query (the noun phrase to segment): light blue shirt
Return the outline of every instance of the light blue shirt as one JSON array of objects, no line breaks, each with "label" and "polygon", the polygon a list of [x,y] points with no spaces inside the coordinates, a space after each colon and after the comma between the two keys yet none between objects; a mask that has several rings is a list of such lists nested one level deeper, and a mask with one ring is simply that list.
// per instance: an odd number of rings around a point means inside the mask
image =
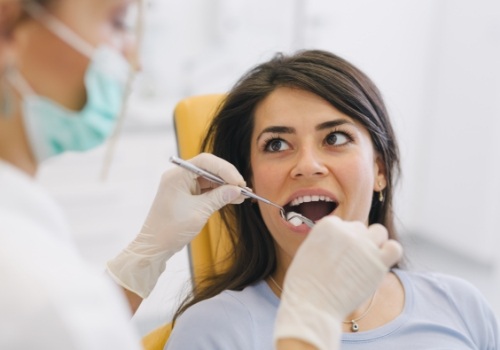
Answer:
[{"label": "light blue shirt", "polygon": [[[451,349],[455,350],[466,349],[491,350],[500,348],[497,322],[491,309],[479,291],[469,283],[458,278],[436,273],[424,273],[410,272],[396,269],[394,271],[402,283],[405,294],[405,303],[403,311],[396,319],[377,329],[343,334],[342,349],[354,350],[359,349]],[[201,349],[233,350],[238,349],[273,350],[272,336],[279,300],[263,280],[240,291],[226,291],[215,297],[192,306],[178,319],[166,346],[165,350],[190,349],[194,350]]]}]

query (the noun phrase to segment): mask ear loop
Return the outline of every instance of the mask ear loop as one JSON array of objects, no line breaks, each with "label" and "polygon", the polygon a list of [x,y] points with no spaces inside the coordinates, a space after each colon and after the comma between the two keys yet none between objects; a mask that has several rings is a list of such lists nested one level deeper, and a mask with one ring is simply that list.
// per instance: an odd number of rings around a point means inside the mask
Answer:
[{"label": "mask ear loop", "polygon": [[56,17],[49,13],[43,6],[32,1],[28,1],[25,5],[24,9],[31,17],[42,24],[55,35],[86,57],[91,58],[95,50],[93,46],[84,40]]},{"label": "mask ear loop", "polygon": [[12,70],[10,62],[5,69],[4,72],[0,72],[0,118],[4,118],[7,119],[12,117],[17,110],[16,105],[12,83],[11,81]]},{"label": "mask ear loop", "polygon": [[130,95],[132,91],[132,87],[135,75],[139,68],[139,50],[141,46],[144,30],[144,9],[142,0],[138,0],[138,13],[135,31],[135,35],[138,48],[132,59],[131,65],[125,86],[124,94],[124,98],[117,120],[116,126],[109,140],[104,157],[100,177],[100,179],[103,183],[107,181],[116,147],[118,140],[123,128]]},{"label": "mask ear loop", "polygon": [[[2,106],[0,113],[4,115],[8,118],[14,114],[17,110],[16,102],[14,99],[14,93],[20,96],[21,100],[25,99],[28,95],[34,95],[35,93],[33,89],[27,81],[16,68],[15,68],[10,63],[5,72],[3,82],[0,83],[0,95],[5,95],[0,97],[0,106]],[[8,90],[6,91],[2,92],[2,84]]]}]

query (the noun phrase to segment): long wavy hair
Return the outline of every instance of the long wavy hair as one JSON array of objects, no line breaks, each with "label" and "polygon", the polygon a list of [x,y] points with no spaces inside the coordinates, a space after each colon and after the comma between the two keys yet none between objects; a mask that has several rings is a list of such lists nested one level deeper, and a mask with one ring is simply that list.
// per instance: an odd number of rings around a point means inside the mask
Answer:
[{"label": "long wavy hair", "polygon": [[[387,184],[384,193],[385,199],[381,202],[374,192],[368,220],[369,224],[380,223],[388,229],[390,238],[397,239],[393,214],[393,193],[394,183],[400,170],[398,146],[381,94],[372,81],[361,71],[345,60],[331,53],[317,50],[307,50],[288,56],[279,53],[271,60],[252,69],[239,80],[229,93],[213,119],[202,144],[202,151],[208,151],[233,164],[246,179],[252,179],[252,171],[250,161],[251,137],[254,125],[254,110],[271,92],[280,87],[289,87],[303,90],[313,93],[327,101],[337,109],[363,125],[369,132],[376,152],[383,162]],[[246,200],[242,205],[228,205],[220,211],[223,224],[228,231],[232,247],[229,258],[231,262],[224,272],[207,278],[195,287],[191,295],[186,298],[174,315],[174,320],[188,308],[201,301],[215,296],[225,290],[240,290],[271,275],[276,269],[275,243],[261,216],[258,205]]]}]

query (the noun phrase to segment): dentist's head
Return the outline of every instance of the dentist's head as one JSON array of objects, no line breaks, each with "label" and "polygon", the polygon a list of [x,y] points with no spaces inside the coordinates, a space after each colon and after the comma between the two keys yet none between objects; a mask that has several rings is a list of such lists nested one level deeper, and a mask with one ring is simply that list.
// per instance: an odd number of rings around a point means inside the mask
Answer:
[{"label": "dentist's head", "polygon": [[84,151],[99,145],[112,133],[123,102],[125,86],[132,67],[138,62],[133,27],[136,1],[126,0],[0,0],[0,158],[9,162],[31,174],[35,172],[38,163],[52,156],[68,151]]}]

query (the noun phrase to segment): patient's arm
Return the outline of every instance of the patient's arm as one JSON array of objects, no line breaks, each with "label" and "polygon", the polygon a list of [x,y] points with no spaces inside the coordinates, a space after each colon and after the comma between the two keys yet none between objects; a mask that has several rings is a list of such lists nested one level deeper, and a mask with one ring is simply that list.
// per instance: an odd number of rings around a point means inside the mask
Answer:
[{"label": "patient's arm", "polygon": [[141,304],[143,299],[138,295],[125,288],[121,287],[124,292],[133,315],[135,313]]}]

